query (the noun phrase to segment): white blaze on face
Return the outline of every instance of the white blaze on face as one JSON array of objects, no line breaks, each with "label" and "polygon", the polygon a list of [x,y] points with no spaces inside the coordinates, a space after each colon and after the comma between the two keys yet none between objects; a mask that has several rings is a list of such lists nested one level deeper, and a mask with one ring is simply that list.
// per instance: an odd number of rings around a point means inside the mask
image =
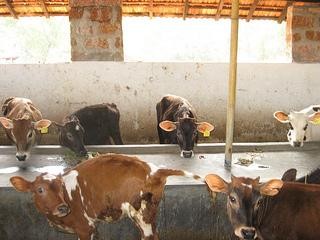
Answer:
[{"label": "white blaze on face", "polygon": [[79,131],[80,130],[80,126],[78,125],[76,125],[75,128],[76,131]]},{"label": "white blaze on face", "polygon": [[295,146],[295,143],[300,143],[301,145],[299,146],[302,146],[305,139],[307,126],[308,124],[308,115],[304,113],[300,112],[290,112],[289,117],[289,121],[293,129],[289,129],[288,136],[287,134],[288,140],[292,146]]},{"label": "white blaze on face", "polygon": [[55,177],[57,176],[50,174],[45,174],[47,175],[43,175],[42,178],[45,180],[51,181],[57,178]]},{"label": "white blaze on face", "polygon": [[242,186],[247,187],[251,189],[252,189],[252,185],[250,184],[241,183]]},{"label": "white blaze on face", "polygon": [[68,194],[70,200],[72,200],[72,197],[71,192],[75,190],[78,184],[77,180],[78,172],[75,170],[71,170],[67,175],[63,176],[64,184]]}]

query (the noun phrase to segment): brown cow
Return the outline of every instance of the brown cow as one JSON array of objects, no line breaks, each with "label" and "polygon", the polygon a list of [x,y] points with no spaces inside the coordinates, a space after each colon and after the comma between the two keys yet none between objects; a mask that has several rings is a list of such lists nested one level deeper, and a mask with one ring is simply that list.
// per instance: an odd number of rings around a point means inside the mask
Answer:
[{"label": "brown cow", "polygon": [[25,161],[30,156],[31,147],[35,144],[36,140],[36,135],[38,134],[40,129],[50,127],[51,121],[46,119],[42,119],[41,113],[33,104],[31,100],[24,98],[12,97],[7,99],[6,99],[2,107],[2,112],[5,117],[0,117],[0,121],[2,125],[5,129],[7,135],[11,142],[15,143],[17,150],[16,156],[17,160],[21,161]]},{"label": "brown cow", "polygon": [[161,169],[152,164],[144,162],[135,157],[115,154],[104,154],[86,161],[73,168],[62,175],[56,176],[48,174],[43,174],[39,176],[32,182],[26,180],[18,176],[13,177],[9,180],[18,191],[27,192],[32,192],[35,204],[38,210],[45,215],[51,223],[67,231],[75,233],[79,236],[80,240],[86,240],[93,239],[95,228],[95,222],[100,219],[109,222],[118,220],[124,216],[128,216],[136,225],[139,229],[141,234],[141,239],[148,240],[157,240],[158,236],[156,230],[156,219],[157,209],[162,196],[167,177],[172,175],[185,176],[197,179],[200,177],[181,170]]},{"label": "brown cow", "polygon": [[306,184],[291,182],[284,182],[280,180],[274,179],[264,183],[259,183],[259,178],[254,179],[241,177],[240,178],[232,176],[231,183],[227,183],[217,175],[211,174],[206,176],[206,182],[212,192],[221,192],[227,194],[227,210],[230,221],[234,229],[235,235],[241,239],[250,240],[256,239],[267,240],[314,240],[320,238],[320,185]]}]

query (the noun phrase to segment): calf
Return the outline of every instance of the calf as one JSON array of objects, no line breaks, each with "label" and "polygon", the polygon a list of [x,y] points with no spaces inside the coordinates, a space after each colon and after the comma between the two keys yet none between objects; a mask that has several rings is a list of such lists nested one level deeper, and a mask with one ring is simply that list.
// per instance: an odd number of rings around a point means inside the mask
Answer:
[{"label": "calf", "polygon": [[[300,111],[292,111],[288,114],[281,111],[274,112],[274,116],[279,122],[284,123],[288,123],[289,125],[289,129],[287,135],[288,140],[292,147],[302,147],[303,143],[306,139],[306,131],[309,123],[315,124],[319,124],[320,119],[320,115],[319,108],[320,110],[320,105],[312,105]],[[315,111],[315,113],[309,114],[310,111]]]},{"label": "calf", "polygon": [[118,145],[123,144],[119,127],[119,122],[120,114],[117,106],[113,103],[110,104],[107,103],[103,104],[99,104],[85,107],[65,117],[62,124],[55,123],[59,130],[59,140],[60,144],[70,149],[79,155],[83,156],[87,154],[87,150],[84,145],[98,145],[111,144],[110,138],[112,138],[113,142]]},{"label": "calf", "polygon": [[167,95],[162,98],[160,102],[158,102],[156,106],[157,116],[157,126],[159,139],[161,144],[167,143],[168,144],[179,144],[181,151],[181,157],[189,158],[193,156],[193,151],[194,143],[197,143],[198,137],[198,131],[204,134],[209,135],[214,128],[214,126],[206,122],[202,122],[198,123],[195,111],[189,102],[185,99],[181,97],[172,95]]},{"label": "calf", "polygon": [[241,239],[250,240],[256,239],[267,240],[310,240],[319,239],[320,235],[320,200],[320,187],[319,185],[290,182],[284,182],[280,180],[274,179],[264,183],[259,183],[259,178],[254,179],[241,177],[240,178],[232,176],[231,183],[227,183],[221,177],[211,174],[206,176],[205,180],[209,188],[214,192],[221,192],[227,194],[227,210],[230,221],[234,229],[235,235]]},{"label": "calf", "polygon": [[42,119],[41,113],[33,104],[31,100],[24,98],[12,97],[7,99],[6,99],[2,107],[2,110],[4,117],[0,117],[0,121],[5,130],[6,134],[11,141],[16,145],[17,151],[16,155],[16,159],[20,161],[25,161],[30,156],[30,152],[32,147],[36,142],[36,135],[39,136],[39,130],[49,127],[52,121],[46,119]]},{"label": "calf", "polygon": [[153,165],[142,161],[135,157],[113,154],[106,154],[93,158],[82,163],[62,175],[56,176],[48,174],[43,174],[39,176],[32,182],[26,180],[18,176],[12,177],[10,180],[12,184],[18,191],[27,192],[32,192],[34,201],[38,210],[45,215],[51,223],[69,232],[76,233],[81,240],[88,240],[93,239],[95,228],[95,224],[97,220],[104,220],[108,222],[113,222],[125,216],[129,217],[139,229],[141,234],[141,239],[150,240],[157,240],[158,236],[156,230],[156,218],[158,206],[162,196],[167,177],[172,175],[187,176],[198,180],[198,176],[180,170],[160,169]]},{"label": "calf", "polygon": [[284,181],[288,181],[304,183],[313,184],[320,184],[320,168],[317,168],[313,170],[309,173],[308,174],[297,179],[296,178],[297,170],[293,168],[288,170],[287,170],[285,174],[283,175],[282,180]]}]

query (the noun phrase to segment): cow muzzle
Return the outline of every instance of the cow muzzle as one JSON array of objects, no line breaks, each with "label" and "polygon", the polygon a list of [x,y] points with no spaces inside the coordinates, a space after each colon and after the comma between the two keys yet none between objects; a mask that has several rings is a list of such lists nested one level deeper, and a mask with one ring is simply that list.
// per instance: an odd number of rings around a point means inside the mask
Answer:
[{"label": "cow muzzle", "polygon": [[184,158],[190,158],[194,156],[194,154],[192,150],[188,151],[184,150],[182,150],[180,156]]},{"label": "cow muzzle", "polygon": [[27,154],[25,154],[17,153],[16,155],[16,159],[19,161],[25,161],[27,158]]},{"label": "cow muzzle", "polygon": [[293,141],[292,144],[293,147],[302,147],[303,146],[303,142],[297,141]]},{"label": "cow muzzle", "polygon": [[240,229],[241,237],[242,239],[247,240],[253,240],[257,238],[257,236],[255,228],[251,227],[244,227]]},{"label": "cow muzzle", "polygon": [[64,204],[59,205],[56,209],[56,211],[52,214],[58,217],[64,217],[70,213],[70,209],[68,205]]}]

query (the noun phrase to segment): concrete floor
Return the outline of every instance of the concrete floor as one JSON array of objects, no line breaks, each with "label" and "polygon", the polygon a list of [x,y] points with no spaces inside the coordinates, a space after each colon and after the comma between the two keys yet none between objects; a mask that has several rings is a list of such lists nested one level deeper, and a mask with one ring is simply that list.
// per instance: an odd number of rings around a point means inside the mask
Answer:
[{"label": "concrete floor", "polygon": [[[235,144],[234,148],[233,161],[231,172],[224,169],[224,144],[199,144],[195,149],[195,157],[188,159],[180,158],[178,147],[171,145],[134,145],[112,146],[93,146],[89,147],[89,151],[104,153],[111,152],[132,155],[136,156],[145,161],[150,162],[162,167],[187,170],[203,177],[210,173],[214,173],[218,174],[226,180],[230,180],[230,173],[236,176],[240,176],[255,177],[260,176],[262,181],[272,178],[280,178],[285,171],[290,168],[296,168],[298,171],[298,177],[304,175],[320,165],[320,142],[306,143],[303,148],[292,148],[286,143],[249,143]],[[11,185],[8,180],[11,176],[18,175],[23,176],[31,180],[41,172],[50,172],[56,174],[62,172],[65,167],[76,164],[79,159],[75,159],[73,155],[67,150],[59,146],[48,146],[38,146],[34,148],[30,159],[23,163],[19,162],[15,159],[15,148],[11,146],[4,146],[0,147],[0,187],[7,187]],[[199,182],[190,179],[178,177],[169,177],[167,185],[192,184],[199,184]],[[251,165],[245,166],[238,164],[239,160],[250,160],[254,162]]]},{"label": "concrete floor", "polygon": [[[58,146],[39,146],[34,149],[30,160],[22,164],[15,159],[15,147],[2,146],[0,150],[0,240],[36,240],[40,239],[55,240],[76,240],[76,235],[62,233],[49,226],[44,216],[38,213],[34,206],[31,194],[17,192],[10,186],[9,177],[16,175],[20,175],[32,180],[41,172],[59,173],[66,167],[73,165],[77,162],[65,149]],[[157,222],[157,227],[161,240],[234,240],[230,224],[226,214],[226,196],[219,193],[213,205],[211,197],[205,185],[196,181],[181,177],[171,177],[168,181],[163,198],[159,207]],[[257,144],[235,144],[232,169],[232,174],[239,176],[248,176],[252,177],[261,176],[263,181],[270,178],[280,178],[285,170],[294,167],[298,169],[298,175],[302,176],[320,165],[320,143],[308,143],[303,148],[293,149],[285,143],[261,143]],[[163,165],[169,168],[182,169],[204,176],[209,173],[216,173],[229,181],[231,172],[224,169],[224,144],[200,144],[195,149],[195,157],[190,159],[184,159],[180,157],[178,147],[171,145],[135,145],[113,146],[90,146],[89,151],[106,152],[111,152],[135,155],[146,161],[151,162],[159,166]],[[98,223],[99,240],[140,240],[137,229],[127,218],[113,224]],[[236,164],[239,159],[254,161],[249,167]]]}]

